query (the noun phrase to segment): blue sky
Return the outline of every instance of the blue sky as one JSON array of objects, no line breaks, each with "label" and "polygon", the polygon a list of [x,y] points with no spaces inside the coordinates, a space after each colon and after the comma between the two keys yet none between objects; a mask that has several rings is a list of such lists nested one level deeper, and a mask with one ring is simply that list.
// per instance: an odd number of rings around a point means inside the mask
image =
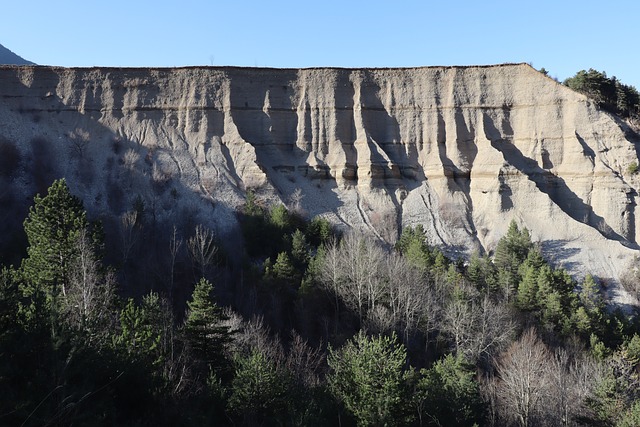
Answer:
[{"label": "blue sky", "polygon": [[545,67],[553,77],[563,79],[582,69],[596,68],[640,89],[639,21],[640,2],[636,0],[593,1],[589,0],[486,1],[375,1],[346,0],[304,1],[212,1],[198,0],[164,1],[131,0],[89,1],[68,0],[54,1],[7,0],[1,9],[0,43],[25,58],[40,64],[70,66],[145,66],[222,65],[288,67],[334,66],[339,67],[396,67],[434,65],[460,65],[528,62],[537,68]]}]

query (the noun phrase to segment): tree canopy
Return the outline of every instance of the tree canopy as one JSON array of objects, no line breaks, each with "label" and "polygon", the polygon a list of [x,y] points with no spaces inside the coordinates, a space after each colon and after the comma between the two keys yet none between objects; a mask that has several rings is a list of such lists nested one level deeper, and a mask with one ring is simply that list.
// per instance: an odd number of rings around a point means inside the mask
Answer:
[{"label": "tree canopy", "polygon": [[583,93],[592,98],[602,107],[610,111],[623,117],[628,117],[637,118],[640,113],[640,94],[635,87],[621,83],[615,76],[608,78],[606,72],[601,72],[591,68],[588,71],[582,70],[572,77],[566,79],[563,83],[567,86],[576,91]]}]

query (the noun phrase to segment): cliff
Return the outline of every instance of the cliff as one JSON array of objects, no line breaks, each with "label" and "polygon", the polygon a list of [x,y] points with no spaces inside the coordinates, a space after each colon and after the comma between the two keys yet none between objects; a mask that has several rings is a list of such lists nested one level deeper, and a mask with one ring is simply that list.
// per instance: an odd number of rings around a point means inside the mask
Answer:
[{"label": "cliff", "polygon": [[42,192],[54,177],[64,176],[92,214],[115,217],[129,209],[137,198],[143,199],[157,221],[191,220],[213,224],[223,233],[234,225],[233,210],[243,203],[245,192],[253,188],[263,199],[289,201],[297,188],[302,190],[301,208],[310,216],[321,215],[340,225],[367,229],[392,242],[402,225],[424,224],[432,244],[466,255],[475,250],[492,250],[512,219],[529,228],[534,239],[543,241],[546,256],[575,273],[591,270],[604,279],[616,280],[637,253],[640,229],[636,206],[638,180],[627,171],[630,164],[638,161],[638,139],[623,123],[597,107],[592,101],[544,76],[525,63],[482,67],[434,67],[399,69],[271,69],[222,67],[159,69],[0,67],[0,166],[5,212],[10,203],[23,203],[37,191]]}]

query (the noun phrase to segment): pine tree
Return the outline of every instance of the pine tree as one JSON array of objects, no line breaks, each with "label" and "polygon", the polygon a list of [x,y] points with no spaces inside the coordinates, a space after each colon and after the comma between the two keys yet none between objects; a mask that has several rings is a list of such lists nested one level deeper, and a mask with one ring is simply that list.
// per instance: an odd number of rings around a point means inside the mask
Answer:
[{"label": "pine tree", "polygon": [[537,280],[538,272],[536,268],[526,264],[522,270],[521,268],[522,279],[519,284],[517,292],[517,304],[521,309],[530,311],[538,309],[537,292],[538,294],[538,285]]},{"label": "pine tree", "polygon": [[477,381],[474,380],[475,374],[473,366],[465,362],[464,357],[449,355],[436,362],[431,369],[421,371],[423,376],[418,383],[418,392],[415,397],[421,419],[425,420],[428,425],[468,426],[481,421],[482,409],[482,402]]},{"label": "pine tree", "polygon": [[291,220],[290,215],[286,207],[282,204],[279,204],[271,209],[269,219],[271,224],[280,230],[284,230],[291,226]]},{"label": "pine tree", "polygon": [[600,288],[591,274],[587,274],[581,285],[581,287],[579,295],[580,301],[585,308],[590,312],[604,309],[605,304],[602,296],[600,292]]},{"label": "pine tree", "polygon": [[495,253],[494,262],[498,268],[505,270],[512,274],[516,274],[519,266],[527,257],[529,252],[533,246],[529,232],[526,228],[519,229],[515,220],[511,220],[507,234],[498,242]]},{"label": "pine tree", "polygon": [[324,218],[320,217],[314,217],[308,224],[306,230],[306,235],[310,243],[316,246],[323,244],[327,244],[332,237],[333,233],[332,227],[329,221]]},{"label": "pine tree", "polygon": [[185,330],[191,348],[196,358],[213,370],[222,370],[226,365],[226,359],[224,355],[225,346],[230,340],[229,328],[221,323],[226,319],[221,309],[212,299],[213,285],[207,280],[203,278],[195,286],[191,300],[187,302],[188,308]]},{"label": "pine tree", "polygon": [[279,253],[275,262],[270,270],[270,275],[278,282],[285,285],[293,285],[299,283],[301,276],[295,268],[286,252]]},{"label": "pine tree", "polygon": [[89,224],[81,200],[70,193],[65,180],[61,179],[54,182],[45,197],[36,195],[28,216],[24,223],[24,227],[29,246],[27,250],[28,256],[23,260],[22,267],[25,283],[22,291],[27,297],[40,293],[44,295],[48,307],[52,308],[54,299],[60,292],[64,294],[69,283],[70,271],[71,266],[77,254],[76,244],[80,237],[82,231],[88,228]]},{"label": "pine tree", "polygon": [[395,335],[391,337],[382,336],[369,338],[362,331],[337,352],[330,348],[328,363],[332,371],[327,379],[330,391],[355,417],[359,426],[402,425],[409,422],[407,408],[409,404],[409,393],[408,382],[410,375],[406,368],[406,350],[402,344],[398,344]]},{"label": "pine tree", "polygon": [[158,362],[159,345],[161,341],[161,337],[158,325],[154,324],[155,317],[154,294],[151,294],[151,299],[145,296],[145,301],[142,306],[138,306],[131,298],[120,312],[120,321],[121,333],[116,339],[116,346],[123,349],[129,355],[137,359],[142,359],[153,365]]},{"label": "pine tree", "polygon": [[482,269],[482,263],[479,256],[477,252],[473,252],[470,259],[469,264],[467,268],[467,276],[470,281],[475,284],[478,289],[484,289],[486,284],[484,280]]},{"label": "pine tree", "polygon": [[249,356],[239,356],[236,360],[235,376],[232,381],[231,394],[229,400],[229,406],[231,410],[242,418],[244,425],[261,425],[269,421],[275,422],[279,418],[283,421],[287,406],[287,394],[289,379],[287,373],[272,360],[259,351],[253,350]]},{"label": "pine tree", "polygon": [[298,229],[292,234],[292,246],[291,253],[293,261],[295,265],[299,271],[304,271],[309,263],[309,246],[307,242],[304,234]]}]

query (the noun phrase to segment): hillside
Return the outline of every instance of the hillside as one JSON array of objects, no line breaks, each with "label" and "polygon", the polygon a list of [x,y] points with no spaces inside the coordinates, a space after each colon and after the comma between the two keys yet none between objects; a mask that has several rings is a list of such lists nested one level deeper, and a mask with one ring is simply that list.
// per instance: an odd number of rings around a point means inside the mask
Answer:
[{"label": "hillside", "polygon": [[0,174],[3,184],[1,215],[7,219],[4,228],[20,223],[33,194],[44,191],[54,178],[65,176],[74,193],[80,196],[91,214],[105,218],[121,216],[140,197],[153,212],[154,220],[171,224],[189,218],[217,227],[221,234],[232,233],[236,220],[234,213],[250,188],[263,200],[289,202],[296,189],[302,189],[301,208],[310,216],[321,215],[342,226],[368,229],[387,241],[395,241],[401,226],[423,224],[431,243],[451,254],[468,256],[474,250],[491,252],[512,218],[530,229],[534,240],[544,241],[543,252],[550,260],[581,276],[587,269],[605,280],[616,281],[638,252],[639,220],[636,214],[638,179],[628,172],[629,165],[638,159],[638,137],[587,98],[568,89],[523,63],[481,67],[433,67],[402,69],[279,69],[233,68],[121,69],[109,68],[0,67]]},{"label": "hillside", "polygon": [[26,60],[14,53],[5,47],[0,44],[0,64],[15,65],[34,65],[34,63]]}]

